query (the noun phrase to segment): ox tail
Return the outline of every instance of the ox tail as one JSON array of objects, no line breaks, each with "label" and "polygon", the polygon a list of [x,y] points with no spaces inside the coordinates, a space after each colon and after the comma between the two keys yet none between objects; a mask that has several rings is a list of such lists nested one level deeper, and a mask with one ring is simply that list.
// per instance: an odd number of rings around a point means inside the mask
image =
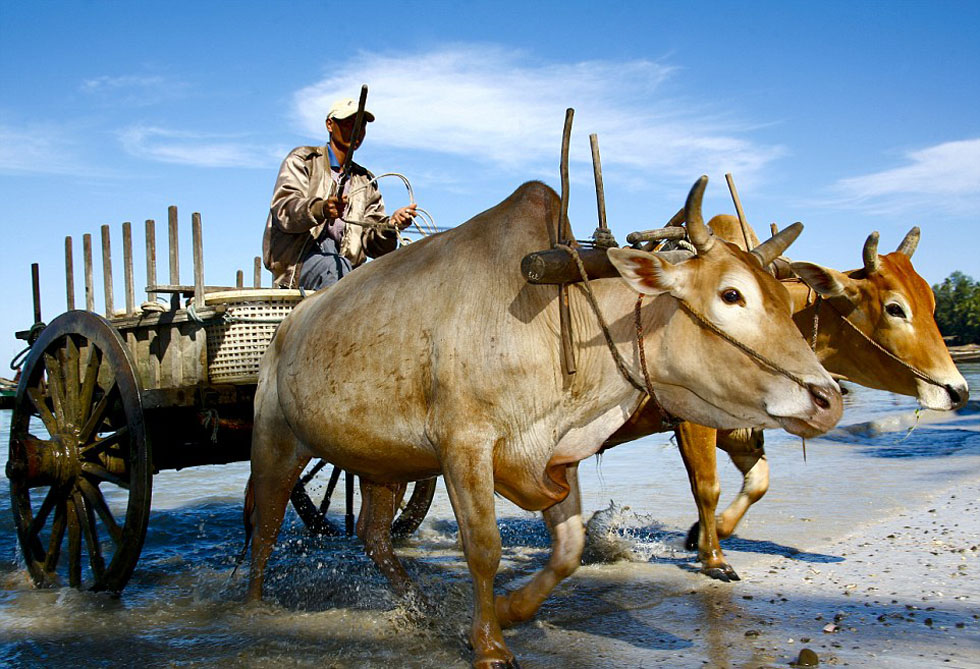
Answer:
[{"label": "ox tail", "polygon": [[237,557],[231,577],[233,577],[244,560],[247,554],[254,529],[252,521],[252,515],[255,507],[254,488],[251,476],[250,475],[245,488],[243,511],[243,521],[245,538],[241,553]]}]

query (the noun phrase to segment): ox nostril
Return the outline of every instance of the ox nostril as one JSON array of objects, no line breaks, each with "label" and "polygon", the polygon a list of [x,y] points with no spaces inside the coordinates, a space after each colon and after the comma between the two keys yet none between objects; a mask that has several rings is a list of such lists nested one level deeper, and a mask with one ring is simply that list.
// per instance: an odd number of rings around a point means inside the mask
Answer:
[{"label": "ox nostril", "polygon": [[824,387],[813,384],[809,384],[807,387],[815,403],[822,409],[827,409],[832,405],[829,397],[828,389]]},{"label": "ox nostril", "polygon": [[[951,385],[946,385],[945,388],[954,406],[963,406],[968,398],[968,390],[964,389],[961,391]],[[965,391],[966,395],[964,398],[964,392]]]}]

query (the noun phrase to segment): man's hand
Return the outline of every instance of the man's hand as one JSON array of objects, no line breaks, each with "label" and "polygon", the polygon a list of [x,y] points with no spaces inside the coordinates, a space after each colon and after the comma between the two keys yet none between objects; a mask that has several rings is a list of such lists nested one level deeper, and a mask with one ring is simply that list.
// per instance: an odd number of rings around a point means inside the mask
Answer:
[{"label": "man's hand", "polygon": [[327,218],[334,219],[341,218],[345,211],[347,203],[347,196],[339,197],[335,195],[329,197],[325,200],[324,213]]},{"label": "man's hand", "polygon": [[416,204],[412,204],[401,208],[395,211],[390,217],[390,222],[400,230],[403,230],[410,225],[417,214],[416,208]]}]

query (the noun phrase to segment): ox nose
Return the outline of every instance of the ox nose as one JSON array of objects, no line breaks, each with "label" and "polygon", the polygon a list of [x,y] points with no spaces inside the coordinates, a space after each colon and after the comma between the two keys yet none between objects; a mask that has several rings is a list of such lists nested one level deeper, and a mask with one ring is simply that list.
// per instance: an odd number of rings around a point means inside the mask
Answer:
[{"label": "ox nose", "polygon": [[817,384],[809,384],[807,387],[812,397],[815,404],[822,409],[829,409],[832,403],[832,393],[828,387],[816,385]]},{"label": "ox nose", "polygon": [[945,388],[949,396],[954,409],[958,409],[965,405],[969,397],[969,390],[968,386],[964,386],[961,388],[957,388],[951,385],[946,385]]},{"label": "ox nose", "polygon": [[813,403],[817,410],[811,419],[814,425],[822,432],[828,430],[839,420],[843,410],[843,401],[841,393],[837,384],[833,382],[829,384],[810,383],[806,386]]}]

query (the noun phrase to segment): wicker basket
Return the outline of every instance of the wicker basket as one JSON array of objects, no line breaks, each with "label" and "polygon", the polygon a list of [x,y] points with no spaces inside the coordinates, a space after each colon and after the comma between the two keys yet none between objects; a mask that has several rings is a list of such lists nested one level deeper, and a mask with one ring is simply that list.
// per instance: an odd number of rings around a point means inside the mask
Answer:
[{"label": "wicker basket", "polygon": [[256,383],[261,358],[268,347],[279,324],[303,297],[299,290],[267,289],[249,289],[244,290],[217,292],[205,295],[205,305],[212,307],[223,305],[227,308],[223,319],[211,321],[206,324],[208,377],[212,383]]}]

